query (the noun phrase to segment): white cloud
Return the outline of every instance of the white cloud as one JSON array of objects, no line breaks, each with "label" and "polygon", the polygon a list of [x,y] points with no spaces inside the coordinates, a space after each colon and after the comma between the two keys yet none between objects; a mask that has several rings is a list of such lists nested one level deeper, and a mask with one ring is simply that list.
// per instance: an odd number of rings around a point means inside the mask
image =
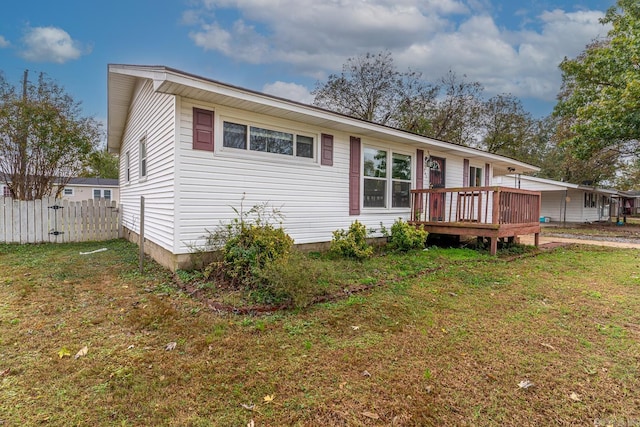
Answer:
[{"label": "white cloud", "polygon": [[314,96],[310,92],[305,86],[294,83],[290,83],[279,81],[263,85],[263,91],[264,93],[307,104],[312,104],[314,100]]},{"label": "white cloud", "polygon": [[[598,22],[604,13],[597,11],[568,12],[561,10],[543,11],[536,17],[524,13],[515,15],[521,21],[510,29],[498,26],[491,14],[491,3],[487,0],[340,0],[321,2],[315,0],[280,0],[277,8],[268,0],[201,0],[202,10],[200,21],[187,19],[195,28],[190,35],[196,44],[206,50],[216,51],[235,59],[255,64],[287,63],[297,72],[319,78],[340,70],[347,58],[366,52],[391,51],[398,68],[422,71],[426,79],[434,81],[451,70],[483,85],[488,95],[507,92],[516,96],[550,100],[554,98],[560,86],[559,64],[565,56],[574,57],[595,37],[605,35],[607,30]],[[219,11],[233,9],[238,18],[232,22],[221,20]],[[196,16],[187,10],[186,16]]]},{"label": "white cloud", "polygon": [[24,48],[20,54],[23,58],[29,61],[63,63],[78,58],[85,53],[89,53],[90,49],[84,51],[80,43],[72,39],[70,35],[62,29],[55,27],[28,27],[23,38]]},{"label": "white cloud", "polygon": [[0,35],[0,48],[5,48],[10,46],[10,42],[3,37],[5,36]]}]

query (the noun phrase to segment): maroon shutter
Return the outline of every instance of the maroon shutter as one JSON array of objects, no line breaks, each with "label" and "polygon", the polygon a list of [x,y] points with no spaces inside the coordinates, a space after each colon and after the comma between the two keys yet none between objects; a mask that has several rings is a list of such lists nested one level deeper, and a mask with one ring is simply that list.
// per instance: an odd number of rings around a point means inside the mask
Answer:
[{"label": "maroon shutter", "polygon": [[323,134],[321,136],[321,165],[329,166],[333,166],[333,135]]},{"label": "maroon shutter", "polygon": [[350,139],[350,161],[349,184],[349,215],[360,215],[360,171],[361,149],[361,139],[353,136]]},{"label": "maroon shutter", "polygon": [[463,163],[463,187],[468,187],[469,185],[469,177],[470,167],[469,160],[464,158]]},{"label": "maroon shutter", "polygon": [[484,186],[489,186],[491,181],[490,178],[490,164],[486,163],[485,166],[485,181]]},{"label": "maroon shutter", "polygon": [[420,149],[417,150],[416,177],[416,189],[423,189],[424,173],[424,151]]},{"label": "maroon shutter", "polygon": [[214,136],[213,132],[214,128],[214,112],[197,108],[193,108],[193,149],[196,150],[214,151]]}]

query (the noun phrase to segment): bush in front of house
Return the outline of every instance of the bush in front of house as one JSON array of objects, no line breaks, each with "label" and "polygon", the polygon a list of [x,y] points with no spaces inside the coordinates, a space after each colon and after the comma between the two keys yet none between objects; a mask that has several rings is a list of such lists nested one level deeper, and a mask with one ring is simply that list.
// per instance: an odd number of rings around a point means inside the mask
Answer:
[{"label": "bush in front of house", "polygon": [[272,263],[286,259],[290,254],[293,244],[293,240],[284,230],[281,225],[283,217],[279,210],[271,207],[266,203],[257,204],[245,212],[242,201],[239,209],[233,208],[237,216],[228,223],[222,223],[213,231],[206,236],[206,246],[207,250],[221,251],[221,260],[213,263],[206,270],[207,276],[211,276],[213,272],[221,272],[225,278],[236,285],[250,289],[256,289],[268,286],[261,274],[262,270]]},{"label": "bush in front of house", "polygon": [[350,226],[348,230],[340,229],[333,232],[333,237],[330,246],[330,252],[335,255],[346,258],[361,260],[368,258],[373,254],[373,249],[366,240],[368,233],[365,225],[356,220]]},{"label": "bush in front of house", "polygon": [[388,230],[381,223],[382,232],[388,239],[387,247],[393,251],[404,252],[411,250],[424,248],[428,233],[422,226],[416,227],[411,225],[399,217]]}]

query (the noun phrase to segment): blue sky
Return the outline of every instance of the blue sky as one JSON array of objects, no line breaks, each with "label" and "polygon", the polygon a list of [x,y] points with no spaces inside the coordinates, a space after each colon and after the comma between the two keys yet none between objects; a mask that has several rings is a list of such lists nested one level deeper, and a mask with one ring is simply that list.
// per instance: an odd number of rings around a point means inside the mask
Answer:
[{"label": "blue sky", "polygon": [[561,80],[557,66],[564,56],[575,57],[594,38],[606,35],[607,29],[597,22],[615,0],[535,0],[524,2],[509,0],[262,0],[113,0],[101,2],[82,0],[23,0],[5,2],[0,19],[0,68],[11,83],[18,84],[25,68],[33,74],[44,71],[83,104],[85,114],[106,122],[106,72],[108,63],[164,65],[202,76],[304,102],[312,102],[310,91],[329,74],[339,72],[347,58],[368,52],[391,51],[398,70],[410,69],[422,72],[425,79],[435,81],[451,70],[483,85],[487,96],[508,92],[522,99],[526,108],[536,116],[548,114],[553,107]]}]

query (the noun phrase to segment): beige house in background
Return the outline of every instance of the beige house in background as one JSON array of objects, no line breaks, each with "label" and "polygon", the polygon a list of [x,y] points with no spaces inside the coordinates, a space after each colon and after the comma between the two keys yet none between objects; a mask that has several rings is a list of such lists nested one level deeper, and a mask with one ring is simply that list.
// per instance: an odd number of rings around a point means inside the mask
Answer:
[{"label": "beige house in background", "polygon": [[119,200],[119,196],[118,179],[92,178],[72,178],[63,190],[61,196],[62,200],[79,201],[94,199]]},{"label": "beige house in background", "polygon": [[[71,178],[68,184],[64,187],[61,195],[61,199],[71,201],[82,201],[92,199],[96,199],[119,200],[119,196],[118,179],[92,178]],[[3,183],[0,185],[3,197],[10,197],[11,195],[8,187]]]}]

